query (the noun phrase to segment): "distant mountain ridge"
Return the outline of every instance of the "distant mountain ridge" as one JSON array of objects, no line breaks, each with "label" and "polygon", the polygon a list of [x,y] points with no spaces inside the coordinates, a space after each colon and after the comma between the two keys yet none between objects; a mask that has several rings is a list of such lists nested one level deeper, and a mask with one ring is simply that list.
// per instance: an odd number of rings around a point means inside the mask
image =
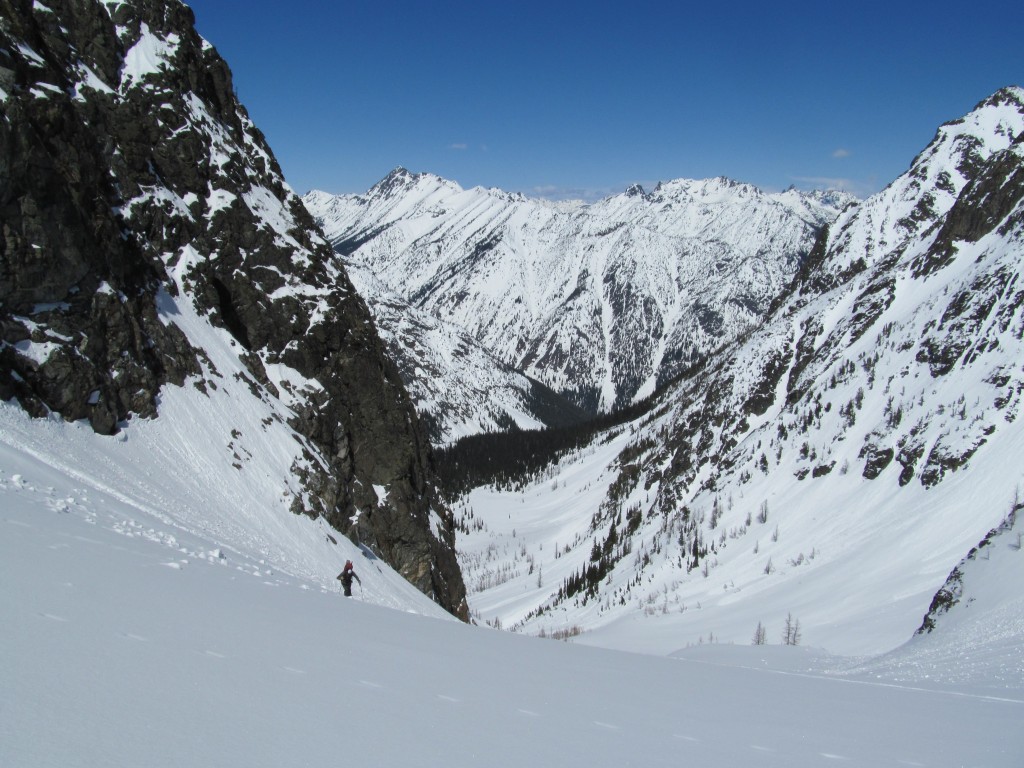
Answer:
[{"label": "distant mountain ridge", "polygon": [[492,189],[465,189],[438,176],[397,168],[364,195],[332,195],[314,190],[303,201],[346,262],[364,269],[413,306],[458,325],[503,362],[530,375],[591,412],[615,409],[649,393],[693,362],[758,323],[773,298],[783,289],[811,249],[818,231],[854,199],[843,193],[805,193],[794,190],[773,194],[725,178],[664,182],[648,193],[638,186],[593,204],[543,201]]}]

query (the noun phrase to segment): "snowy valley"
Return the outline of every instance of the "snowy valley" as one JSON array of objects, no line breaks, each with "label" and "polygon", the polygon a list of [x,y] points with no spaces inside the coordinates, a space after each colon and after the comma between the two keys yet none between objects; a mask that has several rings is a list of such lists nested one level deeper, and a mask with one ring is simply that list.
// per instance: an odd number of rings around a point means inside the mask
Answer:
[{"label": "snowy valley", "polygon": [[[702,645],[667,658],[605,650],[499,632],[439,617],[439,610],[384,566],[379,567],[342,539],[335,550],[313,522],[287,517],[287,547],[227,546],[223,539],[175,522],[174,512],[193,503],[184,484],[174,491],[155,487],[165,466],[140,460],[102,476],[100,456],[118,456],[112,441],[75,424],[35,423],[6,405],[0,408],[4,436],[26,437],[24,446],[0,442],[0,607],[6,622],[0,642],[0,761],[6,766],[296,766],[343,763],[519,766],[526,762],[578,765],[677,765],[682,761],[802,768],[842,762],[864,766],[1015,766],[1024,745],[1019,730],[1024,701],[1019,693],[979,686],[892,682],[907,663],[920,672],[920,658],[878,662],[868,673],[836,673],[834,661],[802,647]],[[348,601],[331,584],[339,555],[354,558],[364,591]],[[238,507],[212,503],[203,508],[213,519],[233,520]],[[121,450],[142,454],[146,437],[131,431]],[[66,441],[59,460],[74,467],[53,466],[55,438]],[[285,548],[302,562],[279,556]],[[264,531],[278,542],[283,531]]]},{"label": "snowy valley", "polygon": [[[471,490],[455,505],[459,550],[475,616],[492,624],[536,634],[579,634],[579,642],[657,653],[711,641],[749,644],[760,626],[777,643],[788,617],[800,623],[803,643],[850,655],[883,653],[911,640],[950,570],[1021,503],[1023,437],[1018,416],[1024,385],[1024,296],[1020,294],[1022,200],[1020,138],[1024,129],[1024,91],[1006,88],[960,120],[945,124],[906,174],[881,193],[840,215],[767,322],[656,399],[646,415],[558,458],[531,478],[502,476]],[[1024,612],[1019,592],[1024,559],[1008,557],[998,620],[962,605],[956,614],[977,622],[960,640],[964,663],[991,638],[1009,655],[993,662],[992,680],[1024,680]]]},{"label": "snowy valley", "polygon": [[[589,204],[551,203],[397,170],[364,196],[295,195],[233,90],[230,71],[179,0],[0,0],[0,147],[9,159],[0,218],[0,766],[117,766],[498,765],[706,765],[1019,766],[1024,749],[1024,521],[1024,430],[1024,89],[1005,88],[940,130],[903,177],[863,203],[837,193],[768,192],[724,179],[667,182]],[[335,577],[348,559],[359,577],[352,600],[342,597]]]}]

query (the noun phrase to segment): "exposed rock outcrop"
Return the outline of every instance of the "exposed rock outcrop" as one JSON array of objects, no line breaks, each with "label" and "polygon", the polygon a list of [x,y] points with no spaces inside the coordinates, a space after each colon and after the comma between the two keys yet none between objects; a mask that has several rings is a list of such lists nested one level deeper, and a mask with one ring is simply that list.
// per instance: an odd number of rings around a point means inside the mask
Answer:
[{"label": "exposed rock outcrop", "polygon": [[289,422],[316,454],[300,468],[307,491],[293,511],[320,516],[370,547],[444,607],[465,618],[464,589],[454,555],[450,515],[436,495],[428,443],[394,365],[387,359],[366,307],[297,196],[288,188],[265,140],[234,96],[230,68],[194,30],[192,11],[177,0],[52,0],[0,0],[0,369],[0,398],[15,398],[34,415],[57,413],[69,420],[88,419],[97,432],[111,434],[128,418],[157,416],[162,386],[215,386],[214,374],[202,351],[177,324],[160,315],[161,295],[189,296],[200,314],[232,335],[251,375],[254,397],[281,399]]}]

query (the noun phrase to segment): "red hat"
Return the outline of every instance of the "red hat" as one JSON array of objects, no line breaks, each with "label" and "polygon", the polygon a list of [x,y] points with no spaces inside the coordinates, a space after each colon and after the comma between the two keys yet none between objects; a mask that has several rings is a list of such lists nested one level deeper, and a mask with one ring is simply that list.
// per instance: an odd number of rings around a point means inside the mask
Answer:
[{"label": "red hat", "polygon": [[350,559],[345,563],[344,570],[349,570],[353,569],[353,565]]}]

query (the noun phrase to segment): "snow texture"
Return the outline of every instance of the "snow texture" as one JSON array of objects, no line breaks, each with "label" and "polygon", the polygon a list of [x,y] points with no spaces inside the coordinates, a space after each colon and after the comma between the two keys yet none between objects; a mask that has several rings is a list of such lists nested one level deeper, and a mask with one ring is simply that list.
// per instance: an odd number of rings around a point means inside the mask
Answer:
[{"label": "snow texture", "polygon": [[[0,606],[6,624],[0,642],[0,764],[14,766],[222,766],[380,765],[517,766],[527,764],[676,766],[680,763],[806,767],[840,763],[869,766],[1017,766],[1023,749],[1024,691],[991,696],[953,687],[940,689],[822,673],[826,661],[800,648],[704,645],[669,658],[629,654],[516,636],[413,613],[438,614],[435,607],[391,572],[344,544],[328,546],[315,523],[295,516],[281,520],[292,534],[285,549],[301,556],[307,566],[263,549],[258,537],[219,537],[179,524],[168,512],[196,505],[196,486],[162,479],[171,466],[138,444],[147,438],[132,425],[125,444],[64,423],[31,421],[6,405],[0,411]],[[243,506],[209,494],[203,502],[208,517],[259,532]],[[349,601],[339,595],[330,571],[347,556],[354,560],[365,591]]]}]

